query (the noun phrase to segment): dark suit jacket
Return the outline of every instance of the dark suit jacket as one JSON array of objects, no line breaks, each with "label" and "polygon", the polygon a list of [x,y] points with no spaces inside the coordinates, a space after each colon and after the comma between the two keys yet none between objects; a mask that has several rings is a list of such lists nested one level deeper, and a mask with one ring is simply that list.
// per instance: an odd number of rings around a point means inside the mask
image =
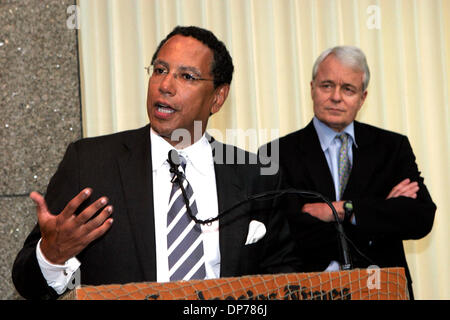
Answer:
[{"label": "dark suit jacket", "polygon": [[[77,256],[81,263],[81,284],[91,285],[152,281],[156,281],[156,262],[153,205],[153,194],[152,171],[149,124],[144,128],[101,137],[84,139],[70,144],[63,159],[49,184],[46,195],[46,200],[51,212],[55,214],[61,212],[67,203],[85,187],[91,187],[94,191],[89,201],[92,202],[102,196],[107,196],[114,207],[113,216],[114,222],[111,228],[105,235],[93,242]],[[219,235],[221,259],[221,277],[266,273],[291,272],[295,270],[294,244],[290,236],[285,218],[282,214],[277,214],[276,202],[272,201],[248,203],[236,209],[219,220]],[[221,157],[215,157],[215,166],[219,213],[252,194],[267,190],[278,188],[281,181],[278,176],[259,176],[260,165],[254,164],[221,164]],[[13,281],[19,293],[27,298],[48,298],[55,297],[55,291],[47,286],[39,267],[35,253],[36,244],[40,238],[39,228],[37,225],[26,240],[23,248],[18,254],[13,269]],[[266,224],[267,233],[260,241],[251,245],[245,245],[249,223],[253,218]],[[212,141],[216,155],[237,155],[239,149]]]},{"label": "dark suit jacket", "polygon": [[[353,167],[342,200],[353,200],[356,226],[346,222],[344,226],[346,233],[361,252],[372,260],[368,261],[350,247],[355,268],[364,268],[374,263],[380,267],[404,267],[409,281],[411,280],[403,247],[402,240],[411,239],[420,239],[429,233],[432,227],[436,208],[425,185],[415,162],[415,158],[407,137],[355,121],[354,126],[357,148],[353,145]],[[331,174],[312,121],[306,127],[279,139],[279,161],[289,184],[294,188],[319,192],[331,201],[335,201],[335,191]],[[288,218],[291,230],[298,246],[304,265],[304,271],[322,271],[327,267],[331,260],[342,261],[334,223],[327,223],[300,211],[303,204],[307,202],[317,202],[317,200],[302,199],[290,195],[286,201],[288,208]],[[386,200],[387,196],[392,188],[405,178],[418,182],[420,188],[417,194],[417,199],[402,197]],[[270,152],[264,149],[263,154]]]}]

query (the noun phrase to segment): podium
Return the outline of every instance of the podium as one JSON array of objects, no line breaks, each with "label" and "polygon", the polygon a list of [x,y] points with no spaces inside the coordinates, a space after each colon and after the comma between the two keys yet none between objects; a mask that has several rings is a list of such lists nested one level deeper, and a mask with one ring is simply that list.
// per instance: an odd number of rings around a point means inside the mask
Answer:
[{"label": "podium", "polygon": [[202,280],[181,281],[162,283],[151,282],[122,284],[118,285],[82,286],[74,289],[64,295],[61,299],[68,300],[203,300],[408,300],[409,296],[404,268],[369,268],[367,269],[356,269],[347,271],[308,273],[297,273],[266,275],[260,275]]}]

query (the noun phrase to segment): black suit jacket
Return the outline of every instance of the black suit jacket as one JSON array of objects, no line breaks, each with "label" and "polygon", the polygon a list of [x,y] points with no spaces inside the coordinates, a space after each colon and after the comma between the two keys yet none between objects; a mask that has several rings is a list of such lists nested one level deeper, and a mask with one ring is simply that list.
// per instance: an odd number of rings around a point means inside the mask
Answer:
[{"label": "black suit jacket", "polygon": [[[152,171],[149,124],[143,128],[101,137],[84,139],[70,144],[63,159],[49,184],[46,195],[46,201],[51,212],[55,214],[61,212],[67,203],[85,187],[91,187],[94,193],[84,207],[102,196],[107,196],[114,207],[113,216],[114,222],[110,230],[100,238],[93,242],[77,256],[81,263],[81,283],[88,285],[150,281],[156,281],[156,265]],[[293,255],[294,247],[284,215],[277,212],[277,204],[274,200],[255,203],[247,203],[219,219],[219,234],[221,261],[220,277],[265,273],[291,272],[295,270],[296,259]],[[234,147],[225,145],[211,139],[214,153],[219,212],[223,211],[252,194],[280,187],[281,180],[279,176],[260,176],[260,164],[223,164],[223,159],[233,159],[226,154],[236,157],[241,151],[248,159],[250,154]],[[19,252],[13,267],[13,281],[19,293],[27,298],[48,298],[55,297],[55,292],[47,284],[41,273],[35,254],[36,245],[41,236],[37,225],[26,240],[23,249]],[[266,235],[255,244],[245,245],[249,224],[254,219],[263,222],[267,229]]]},{"label": "black suit jacket", "polygon": [[[382,267],[404,267],[410,284],[411,280],[403,247],[402,240],[411,239],[420,239],[429,233],[432,227],[436,208],[425,185],[415,162],[415,158],[407,137],[354,121],[355,137],[358,147],[353,146],[353,167],[342,200],[353,200],[356,225],[346,222],[344,226],[346,233],[359,250],[371,260],[370,262],[350,247],[355,268],[364,268],[372,264]],[[332,176],[312,121],[306,127],[279,139],[279,161],[290,186],[294,188],[319,192],[332,201],[336,200]],[[303,203],[316,201],[289,196],[287,200],[289,225],[299,248],[305,271],[323,271],[332,260],[342,261],[334,223],[327,223],[300,211]],[[392,188],[405,178],[418,182],[420,188],[415,199],[401,197],[385,200]],[[271,153],[266,144],[260,152],[264,154]]]}]

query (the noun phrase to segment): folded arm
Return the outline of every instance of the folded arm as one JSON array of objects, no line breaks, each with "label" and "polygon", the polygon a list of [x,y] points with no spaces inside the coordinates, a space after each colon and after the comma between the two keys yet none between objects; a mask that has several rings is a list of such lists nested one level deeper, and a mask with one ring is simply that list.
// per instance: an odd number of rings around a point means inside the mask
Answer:
[{"label": "folded arm", "polygon": [[[373,178],[385,179],[385,184],[392,183],[392,186],[387,188],[385,195],[372,195],[373,190],[368,192],[362,191],[361,196],[332,203],[341,218],[344,214],[343,202],[350,199],[353,203],[354,215],[357,227],[372,235],[384,235],[400,239],[420,239],[430,232],[433,224],[436,207],[421,177],[408,139],[405,136],[399,144],[398,149],[395,153],[395,157],[390,175],[378,175]],[[314,204],[305,204],[301,210],[323,221],[335,221],[330,208],[325,203],[316,203]],[[384,181],[376,181],[382,184]]]}]

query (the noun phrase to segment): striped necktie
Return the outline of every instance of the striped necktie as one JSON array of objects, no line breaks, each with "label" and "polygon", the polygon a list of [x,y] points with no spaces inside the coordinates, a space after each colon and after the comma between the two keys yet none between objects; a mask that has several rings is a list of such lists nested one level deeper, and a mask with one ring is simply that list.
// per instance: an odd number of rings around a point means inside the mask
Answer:
[{"label": "striped necktie", "polygon": [[[169,204],[169,209],[167,219],[167,237],[168,259],[170,281],[197,279],[205,279],[206,273],[204,259],[204,251],[201,233],[201,227],[192,220],[188,214],[183,196],[180,188],[177,182],[173,182],[172,190],[170,195]],[[192,188],[187,179],[183,179],[183,183],[192,213],[195,217],[198,212]],[[182,172],[185,173],[186,164],[186,160],[180,155]]]},{"label": "striped necktie", "polygon": [[341,200],[345,189],[350,175],[351,169],[351,165],[348,153],[348,133],[343,133],[336,136],[337,138],[341,140],[341,146],[339,152],[338,172],[339,174],[339,192],[340,198]]}]

